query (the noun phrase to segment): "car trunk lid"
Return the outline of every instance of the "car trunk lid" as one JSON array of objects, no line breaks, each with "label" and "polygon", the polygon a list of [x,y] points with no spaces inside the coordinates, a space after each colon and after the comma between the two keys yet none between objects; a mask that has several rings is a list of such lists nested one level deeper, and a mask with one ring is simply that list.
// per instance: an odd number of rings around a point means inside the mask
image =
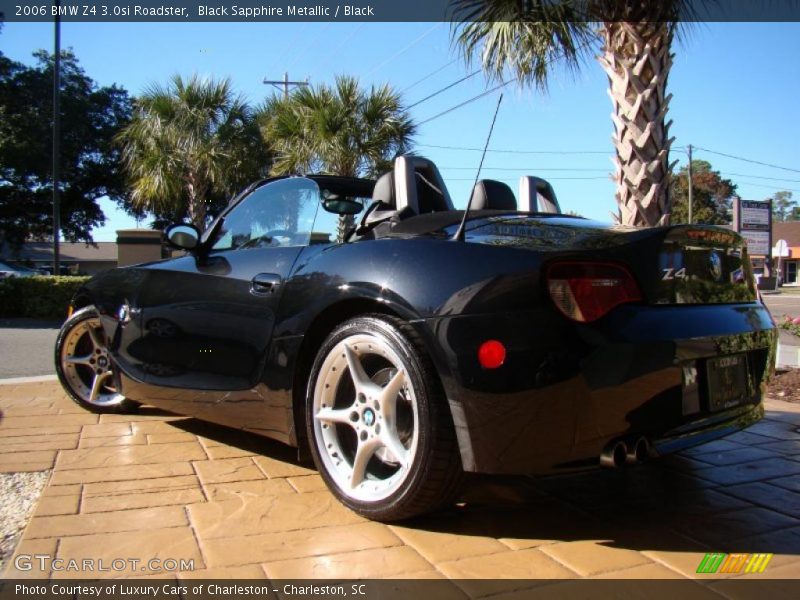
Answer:
[{"label": "car trunk lid", "polygon": [[718,226],[689,225],[649,228],[638,228],[605,224],[589,220],[562,216],[502,215],[469,222],[466,241],[495,245],[519,247],[543,252],[543,262],[550,263],[561,260],[610,261],[623,264],[631,270],[641,289],[644,301],[650,304],[708,304],[753,302],[757,296],[752,270],[743,238],[735,232]]}]

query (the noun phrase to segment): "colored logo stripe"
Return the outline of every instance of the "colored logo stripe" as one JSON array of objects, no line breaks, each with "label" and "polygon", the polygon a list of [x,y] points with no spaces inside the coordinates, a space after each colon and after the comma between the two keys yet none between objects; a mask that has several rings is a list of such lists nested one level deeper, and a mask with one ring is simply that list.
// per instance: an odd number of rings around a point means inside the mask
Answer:
[{"label": "colored logo stripe", "polygon": [[701,562],[697,569],[696,573],[716,573],[727,555],[723,553],[707,553]]},{"label": "colored logo stripe", "polygon": [[754,554],[744,553],[707,553],[701,561],[696,571],[697,573],[706,574],[727,573],[763,573],[774,554],[769,553],[758,553]]},{"label": "colored logo stripe", "polygon": [[770,553],[760,553],[751,555],[751,557],[745,569],[745,573],[763,573],[774,554]]}]

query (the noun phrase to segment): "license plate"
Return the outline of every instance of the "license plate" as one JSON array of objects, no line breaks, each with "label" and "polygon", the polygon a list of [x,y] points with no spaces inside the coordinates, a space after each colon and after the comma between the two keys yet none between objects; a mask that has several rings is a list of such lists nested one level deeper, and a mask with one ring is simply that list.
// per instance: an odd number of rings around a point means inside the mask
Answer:
[{"label": "license plate", "polygon": [[746,355],[740,354],[713,358],[707,360],[707,374],[709,405],[710,411],[718,411],[741,403],[747,400],[750,396],[748,384]]}]

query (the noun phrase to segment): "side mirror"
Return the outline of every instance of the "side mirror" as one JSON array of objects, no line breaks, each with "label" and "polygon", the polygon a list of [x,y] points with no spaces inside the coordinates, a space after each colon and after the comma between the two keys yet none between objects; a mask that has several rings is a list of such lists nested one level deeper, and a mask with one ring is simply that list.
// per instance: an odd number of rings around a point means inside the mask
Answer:
[{"label": "side mirror", "polygon": [[196,249],[199,244],[200,236],[200,232],[195,226],[190,224],[178,223],[169,226],[165,232],[165,236],[168,243],[172,246],[178,249],[189,251]]}]

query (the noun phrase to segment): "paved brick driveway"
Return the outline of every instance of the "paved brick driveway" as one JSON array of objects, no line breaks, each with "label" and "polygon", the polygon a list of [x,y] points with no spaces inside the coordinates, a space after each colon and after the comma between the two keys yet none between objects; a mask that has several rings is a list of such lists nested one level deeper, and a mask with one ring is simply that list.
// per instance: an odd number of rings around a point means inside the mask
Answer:
[{"label": "paved brick driveway", "polygon": [[[144,408],[137,416],[91,415],[68,401],[55,382],[0,386],[0,471],[53,470],[51,479],[17,550],[18,555],[46,554],[69,559],[161,558],[194,559],[196,571],[174,573],[176,577],[299,578],[443,578],[476,580],[458,583],[471,596],[503,591],[503,581],[479,581],[483,578],[691,578],[706,551],[775,553],[765,573],[747,577],[800,578],[800,405],[768,400],[768,418],[742,434],[636,469],[534,481],[524,478],[481,480],[474,482],[463,505],[399,526],[367,522],[340,506],[325,489],[316,471],[297,464],[291,449],[261,438]],[[49,570],[16,571],[12,564],[5,577],[46,577]],[[709,584],[724,589],[726,575],[712,575]],[[129,571],[109,575],[148,576],[153,571]],[[56,573],[56,577],[87,577],[87,573]]]}]

